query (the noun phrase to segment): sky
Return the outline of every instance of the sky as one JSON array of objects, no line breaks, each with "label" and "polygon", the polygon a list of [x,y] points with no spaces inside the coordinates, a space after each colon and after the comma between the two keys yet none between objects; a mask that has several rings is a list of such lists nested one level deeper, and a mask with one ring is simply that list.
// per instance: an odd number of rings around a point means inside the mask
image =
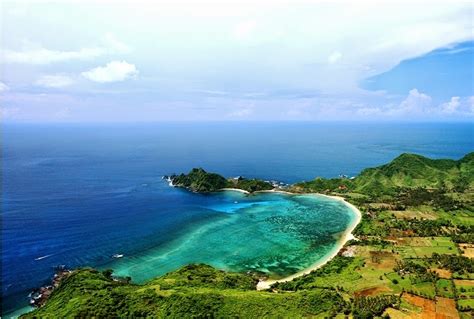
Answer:
[{"label": "sky", "polygon": [[2,122],[100,122],[187,121],[474,121],[474,9],[471,1],[380,1],[266,1],[262,0],[176,1],[20,1],[3,0],[0,5],[0,105]]}]

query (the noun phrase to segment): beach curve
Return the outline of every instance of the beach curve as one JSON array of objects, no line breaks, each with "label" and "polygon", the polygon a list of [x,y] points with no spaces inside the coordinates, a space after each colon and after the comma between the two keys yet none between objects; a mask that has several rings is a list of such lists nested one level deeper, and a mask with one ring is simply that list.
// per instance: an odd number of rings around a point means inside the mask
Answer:
[{"label": "beach curve", "polygon": [[[303,195],[310,195],[321,196],[341,201],[355,213],[356,217],[352,224],[348,227],[339,241],[337,248],[322,260],[321,260],[307,268],[287,277],[281,279],[273,280],[260,280],[255,288],[258,290],[265,290],[270,288],[274,284],[278,282],[287,282],[299,277],[306,275],[315,270],[325,265],[336,256],[349,240],[351,240],[355,238],[352,233],[356,227],[361,221],[362,215],[359,209],[352,204],[346,201],[343,197],[337,196],[328,195],[316,193],[307,193]],[[298,195],[298,194],[285,191],[272,190],[270,191],[261,191],[264,192],[280,192],[288,194]]]}]

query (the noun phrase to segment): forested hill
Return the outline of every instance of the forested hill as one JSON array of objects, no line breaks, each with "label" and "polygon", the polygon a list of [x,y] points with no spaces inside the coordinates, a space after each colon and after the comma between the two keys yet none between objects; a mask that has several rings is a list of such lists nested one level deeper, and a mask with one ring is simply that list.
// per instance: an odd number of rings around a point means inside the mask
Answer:
[{"label": "forested hill", "polygon": [[420,155],[404,153],[399,156],[389,163],[378,167],[365,169],[355,179],[339,178],[329,179],[317,178],[312,181],[295,184],[294,190],[299,191],[327,192],[336,191],[352,191],[368,195],[373,194],[393,194],[402,188],[419,188],[446,189],[461,192],[474,188],[474,152],[471,152],[459,160],[443,159],[431,159]]},{"label": "forested hill", "polygon": [[265,190],[270,190],[274,188],[272,184],[268,182],[256,179],[247,179],[242,177],[227,179],[219,174],[206,172],[203,168],[194,168],[187,174],[174,175],[170,176],[171,181],[174,186],[186,188],[192,191],[201,193],[218,191],[224,188],[232,188],[241,189],[250,192]]},{"label": "forested hill", "polygon": [[430,159],[420,155],[404,153],[388,164],[373,168],[365,169],[361,173],[355,180],[355,189],[362,192],[375,186],[380,186],[386,189],[393,189],[397,187],[422,187],[455,189],[462,190],[473,186],[474,176],[474,153],[469,153],[460,160],[438,159]]}]

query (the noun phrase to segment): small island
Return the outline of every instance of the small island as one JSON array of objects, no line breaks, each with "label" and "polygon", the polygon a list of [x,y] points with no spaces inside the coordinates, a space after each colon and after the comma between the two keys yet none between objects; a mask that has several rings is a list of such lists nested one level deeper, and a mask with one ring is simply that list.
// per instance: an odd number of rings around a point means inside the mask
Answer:
[{"label": "small island", "polygon": [[173,186],[185,188],[195,192],[202,193],[213,192],[228,189],[232,189],[241,190],[249,193],[266,190],[271,190],[275,188],[273,184],[269,182],[257,179],[247,179],[240,176],[239,177],[227,179],[219,174],[206,172],[203,168],[193,168],[188,174],[172,175],[167,178]]}]

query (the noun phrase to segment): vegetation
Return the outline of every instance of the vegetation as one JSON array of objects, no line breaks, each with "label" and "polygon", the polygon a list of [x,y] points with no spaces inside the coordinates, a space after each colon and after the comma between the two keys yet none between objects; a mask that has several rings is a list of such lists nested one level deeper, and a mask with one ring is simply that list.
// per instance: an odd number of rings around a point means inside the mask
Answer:
[{"label": "vegetation", "polygon": [[[294,192],[318,192],[343,196],[362,211],[362,220],[353,232],[358,240],[351,240],[345,247],[345,252],[335,257],[323,267],[288,282],[275,283],[268,291],[257,291],[258,275],[225,272],[206,265],[189,265],[142,285],[134,285],[129,279],[119,280],[109,271],[100,272],[90,269],[77,270],[62,280],[58,288],[54,289],[46,304],[23,317],[85,317],[141,317],[202,318],[221,317],[264,318],[283,317],[352,318],[403,317],[409,315],[416,317],[453,317],[470,318],[474,316],[474,152],[458,160],[434,160],[411,154],[403,154],[388,164],[365,170],[355,178],[317,179],[291,186],[287,189]],[[228,187],[243,189],[251,192],[274,188],[270,183],[242,178],[227,180],[222,176],[194,168],[188,175],[171,176],[173,184],[198,192],[209,192]]]},{"label": "vegetation", "polygon": [[[363,170],[360,175],[352,179],[343,178],[333,179],[316,178],[312,181],[294,184],[293,190],[301,192],[336,192],[340,193],[355,192],[369,196],[373,199],[388,196],[394,196],[408,192],[413,188],[426,191],[436,189],[462,192],[474,187],[474,153],[470,153],[458,161],[441,159],[435,160],[418,155],[403,153],[389,164]],[[447,200],[443,197],[439,198],[440,193],[435,193],[425,199],[419,194],[414,194],[408,193],[407,201],[414,197],[425,202],[432,200]]]},{"label": "vegetation", "polygon": [[102,273],[89,269],[78,270],[69,275],[54,292],[45,306],[23,316],[23,318],[35,318],[39,317],[64,318],[76,317],[83,318],[134,318],[138,317],[169,318],[247,317],[252,318],[275,317],[331,316],[343,311],[347,306],[341,295],[334,291],[326,289],[317,289],[289,295],[284,295],[267,292],[259,292],[255,290],[256,280],[249,275],[222,272],[206,265],[190,265],[143,285],[136,285],[115,281]]},{"label": "vegetation", "polygon": [[227,187],[232,188],[242,189],[251,193],[256,191],[269,190],[273,189],[274,188],[272,184],[268,182],[256,179],[255,179],[236,178],[238,179],[232,179],[228,180],[228,182]]},{"label": "vegetation", "polygon": [[213,173],[207,173],[204,169],[200,168],[193,168],[187,175],[183,174],[178,175],[174,175],[170,177],[172,182],[174,186],[187,188],[195,192],[212,192],[217,191],[227,186],[227,180],[223,177],[217,174]]},{"label": "vegetation", "polygon": [[382,315],[386,308],[390,307],[398,307],[399,301],[399,297],[394,295],[380,295],[382,296],[370,297],[360,297],[355,299],[353,313],[353,318],[358,319],[373,318],[373,317]]},{"label": "vegetation", "polygon": [[250,192],[265,190],[270,190],[274,188],[271,183],[256,179],[246,179],[241,177],[227,180],[223,176],[213,173],[209,173],[201,168],[193,168],[188,174],[172,175],[170,178],[174,186],[186,188],[192,191],[201,193],[218,191],[224,188],[235,188],[244,190]]}]

